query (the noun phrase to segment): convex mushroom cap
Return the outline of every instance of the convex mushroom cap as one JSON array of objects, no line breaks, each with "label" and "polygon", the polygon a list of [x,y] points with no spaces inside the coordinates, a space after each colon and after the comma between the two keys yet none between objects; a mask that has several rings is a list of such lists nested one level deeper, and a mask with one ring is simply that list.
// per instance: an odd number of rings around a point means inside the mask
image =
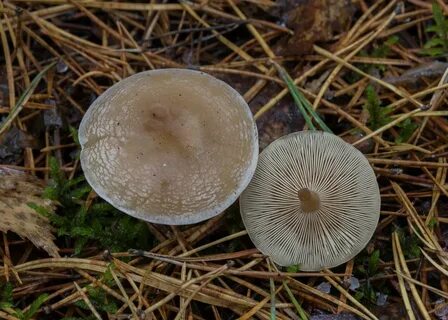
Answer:
[{"label": "convex mushroom cap", "polygon": [[256,247],[279,265],[286,266],[299,264],[302,271],[316,271],[337,266],[353,258],[367,245],[375,230],[379,219],[380,207],[380,194],[375,175],[368,161],[361,152],[335,135],[318,131],[302,131],[285,136],[273,142],[260,154],[258,166],[251,182],[240,198],[241,215],[249,235]]},{"label": "convex mushroom cap", "polygon": [[257,130],[250,109],[239,93],[225,83],[205,73],[182,69],[161,69],[138,73],[115,84],[98,97],[86,112],[79,129],[79,139],[81,146],[81,164],[87,180],[99,196],[127,214],[150,222],[175,225],[195,223],[212,217],[222,212],[233,203],[248,184],[255,170],[258,154],[258,143]]}]

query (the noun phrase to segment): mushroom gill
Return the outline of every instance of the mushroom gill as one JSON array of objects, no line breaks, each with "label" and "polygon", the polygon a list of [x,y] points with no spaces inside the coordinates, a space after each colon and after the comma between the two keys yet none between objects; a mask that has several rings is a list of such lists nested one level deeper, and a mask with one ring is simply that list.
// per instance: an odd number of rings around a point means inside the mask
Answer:
[{"label": "mushroom gill", "polygon": [[304,131],[285,136],[273,142],[260,154],[258,166],[251,182],[240,198],[241,214],[250,238],[261,252],[269,256],[278,264],[284,266],[299,264],[304,271],[314,271],[339,265],[351,259],[364,248],[374,233],[379,218],[380,206],[380,193],[374,172],[364,155],[352,146],[333,134],[316,131]]}]

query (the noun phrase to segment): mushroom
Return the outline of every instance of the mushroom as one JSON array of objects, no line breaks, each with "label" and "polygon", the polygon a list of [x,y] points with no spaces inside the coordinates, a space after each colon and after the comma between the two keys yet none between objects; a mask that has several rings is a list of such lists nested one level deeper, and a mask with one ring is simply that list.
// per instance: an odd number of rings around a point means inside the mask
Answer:
[{"label": "mushroom", "polygon": [[317,131],[302,131],[285,136],[273,142],[260,154],[257,168],[252,180],[240,198],[240,207],[242,218],[251,240],[260,251],[281,266],[299,265],[302,271],[316,271],[337,266],[353,258],[367,245],[375,230],[379,219],[380,207],[380,194],[375,175],[368,161],[361,152],[335,135]]},{"label": "mushroom", "polygon": [[249,108],[240,94],[224,82],[202,72],[183,69],[162,69],[138,73],[116,83],[96,99],[85,114],[79,129],[79,139],[82,149],[80,159],[87,180],[97,194],[115,207],[130,215],[150,222],[175,225],[196,223],[217,215],[222,212],[234,202],[249,182],[255,170],[258,154],[258,139],[256,126]]}]

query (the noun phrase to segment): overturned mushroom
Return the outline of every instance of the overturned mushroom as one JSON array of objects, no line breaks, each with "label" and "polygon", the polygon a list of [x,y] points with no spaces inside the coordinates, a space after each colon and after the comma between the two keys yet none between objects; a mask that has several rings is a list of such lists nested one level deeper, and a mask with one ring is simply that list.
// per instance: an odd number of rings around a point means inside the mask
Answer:
[{"label": "overturned mushroom", "polygon": [[82,147],[81,163],[87,180],[99,196],[127,214],[151,222],[166,224],[191,224],[210,218],[220,213],[233,203],[249,182],[254,172],[258,155],[258,141],[256,127],[248,105],[234,89],[220,80],[201,72],[179,69],[163,69],[138,73],[119,82],[102,94],[91,106],[82,120],[79,130],[79,139]]},{"label": "overturned mushroom", "polygon": [[263,253],[269,256],[278,264],[284,266],[299,264],[303,271],[314,271],[337,266],[351,259],[364,248],[372,236],[378,223],[380,208],[380,195],[375,175],[366,158],[355,148],[338,137],[328,133],[312,131],[304,131],[285,136],[273,142],[260,154],[258,166],[251,182],[240,198],[241,215],[249,235],[257,248]]}]

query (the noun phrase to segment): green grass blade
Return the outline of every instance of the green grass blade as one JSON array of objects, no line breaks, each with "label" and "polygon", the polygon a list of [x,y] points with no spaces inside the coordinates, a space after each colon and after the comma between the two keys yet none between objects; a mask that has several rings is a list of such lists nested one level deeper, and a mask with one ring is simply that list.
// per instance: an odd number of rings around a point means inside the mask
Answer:
[{"label": "green grass blade", "polygon": [[47,66],[41,71],[40,71],[32,81],[30,85],[23,93],[18,100],[16,104],[9,114],[6,119],[0,127],[0,136],[6,131],[14,120],[18,115],[23,108],[23,105],[26,103],[33,93],[40,81],[48,70],[56,64],[56,61]]},{"label": "green grass blade", "polygon": [[283,281],[283,284],[291,301],[295,307],[301,320],[308,320],[308,316],[307,315],[303,309],[300,304],[296,299],[294,295],[287,284],[286,281]]},{"label": "green grass blade", "polygon": [[[269,279],[270,289],[271,306],[270,309],[270,320],[275,320],[276,318],[276,292],[274,280],[275,279],[271,278]],[[271,262],[269,258],[268,257],[267,262],[268,269],[271,273],[272,269],[271,266]],[[272,266],[275,268],[275,265]]]},{"label": "green grass blade", "polygon": [[324,132],[332,133],[331,129],[328,127],[320,117],[313,109],[309,102],[298,89],[293,80],[284,68],[279,65],[273,61],[272,63],[275,67],[280,75],[287,86],[292,96],[294,101],[302,114],[308,126],[311,130],[316,130],[311,118],[312,117]]},{"label": "green grass blade", "polygon": [[315,130],[315,127],[311,119],[305,109],[297,92],[298,91],[294,84],[291,85],[291,81],[289,81],[288,76],[285,70],[280,66],[277,63],[273,62],[273,64],[286,84],[292,96],[294,101],[299,109],[306,123],[310,129]]},{"label": "green grass blade", "polygon": [[[312,106],[308,100],[298,91],[299,92],[299,96],[302,100],[302,102],[307,110],[309,112],[316,122],[321,128],[323,130],[328,133],[333,133],[331,130],[320,117],[314,110],[312,107]],[[291,82],[293,83],[292,80],[291,78]]]}]

